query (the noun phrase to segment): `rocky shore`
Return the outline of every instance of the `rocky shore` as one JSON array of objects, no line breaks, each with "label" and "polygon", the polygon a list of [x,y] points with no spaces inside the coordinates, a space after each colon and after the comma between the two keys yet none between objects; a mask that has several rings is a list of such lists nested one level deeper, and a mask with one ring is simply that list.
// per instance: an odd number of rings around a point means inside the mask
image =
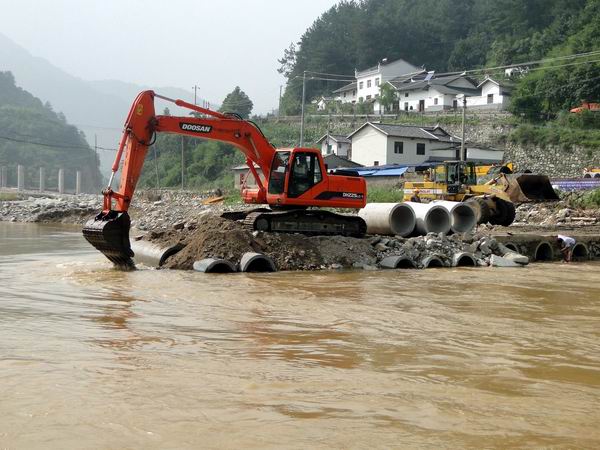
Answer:
[{"label": "rocky shore", "polygon": [[[205,258],[220,258],[237,262],[245,252],[258,252],[271,256],[279,270],[311,270],[348,268],[377,269],[390,256],[405,258],[418,268],[426,266],[432,258],[437,258],[443,266],[455,266],[457,254],[467,253],[476,266],[504,265],[503,258],[522,264],[527,262],[518,258],[493,238],[492,234],[527,232],[567,232],[571,230],[582,230],[600,234],[600,210],[575,210],[563,202],[525,204],[518,206],[516,222],[508,228],[481,225],[472,233],[452,235],[434,234],[410,238],[395,236],[368,236],[364,238],[312,236],[289,234],[250,232],[240,223],[220,217],[222,212],[245,209],[246,205],[227,205],[207,202],[211,193],[200,194],[191,192],[169,191],[161,192],[148,191],[138,193],[130,210],[132,221],[132,239],[142,239],[163,246],[180,244],[184,249],[168,259],[164,268],[191,270],[195,261]],[[101,210],[101,197],[97,195],[63,195],[28,193],[13,194],[11,200],[0,200],[0,221],[49,223],[53,222],[81,224]]]}]

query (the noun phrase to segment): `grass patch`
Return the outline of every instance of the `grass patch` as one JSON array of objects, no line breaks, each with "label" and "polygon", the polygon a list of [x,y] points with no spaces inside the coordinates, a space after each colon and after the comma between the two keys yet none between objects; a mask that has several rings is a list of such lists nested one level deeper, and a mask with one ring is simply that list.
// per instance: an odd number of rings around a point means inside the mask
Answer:
[{"label": "grass patch", "polygon": [[375,186],[371,187],[367,187],[367,203],[397,203],[403,201],[403,189],[398,188],[390,186]]},{"label": "grass patch", "polygon": [[20,197],[18,194],[14,193],[1,193],[0,191],[0,201],[16,201],[20,199]]},{"label": "grass patch", "polygon": [[235,189],[235,190],[227,192],[224,197],[223,204],[228,206],[239,205],[243,203],[242,200],[241,193],[239,190]]}]

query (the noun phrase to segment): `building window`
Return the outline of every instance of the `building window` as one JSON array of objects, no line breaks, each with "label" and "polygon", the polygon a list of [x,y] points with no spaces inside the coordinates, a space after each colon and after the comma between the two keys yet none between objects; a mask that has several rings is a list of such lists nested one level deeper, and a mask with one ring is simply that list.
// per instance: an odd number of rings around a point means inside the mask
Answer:
[{"label": "building window", "polygon": [[380,80],[379,78],[375,78],[375,86],[379,86],[380,84]]},{"label": "building window", "polygon": [[362,103],[364,99],[363,97],[359,97],[359,102]]},{"label": "building window", "polygon": [[374,161],[373,165],[375,166],[379,166],[379,161]]},{"label": "building window", "polygon": [[327,144],[327,154],[331,154],[332,152],[332,144]]},{"label": "building window", "polygon": [[494,95],[492,94],[488,94],[487,97],[487,104],[493,104],[494,102]]},{"label": "building window", "polygon": [[352,92],[352,96],[356,96],[356,90],[353,90]]},{"label": "building window", "polygon": [[363,89],[364,83],[362,80],[360,83],[359,81],[359,89]]},{"label": "building window", "polygon": [[397,154],[403,154],[403,142],[399,142],[397,141],[395,142],[394,143],[394,153]]},{"label": "building window", "polygon": [[343,95],[344,98],[346,98],[346,92],[344,92]]},{"label": "building window", "polygon": [[373,97],[371,95],[367,95],[366,98],[368,100],[369,100]]},{"label": "building window", "polygon": [[410,103],[406,102],[404,104],[404,110],[407,111],[409,110],[409,104]]},{"label": "building window", "polygon": [[436,98],[438,97],[434,98],[434,105],[438,105],[438,98]]},{"label": "building window", "polygon": [[367,88],[369,88],[373,85],[372,84],[371,80],[367,80]]},{"label": "building window", "polygon": [[455,98],[453,101],[453,109],[456,110],[457,110],[458,106],[458,102]]},{"label": "building window", "polygon": [[416,152],[417,155],[425,155],[425,144],[423,143],[417,143],[417,147]]},{"label": "building window", "polygon": [[409,95],[409,94],[407,91],[405,94],[405,97],[408,97]]}]

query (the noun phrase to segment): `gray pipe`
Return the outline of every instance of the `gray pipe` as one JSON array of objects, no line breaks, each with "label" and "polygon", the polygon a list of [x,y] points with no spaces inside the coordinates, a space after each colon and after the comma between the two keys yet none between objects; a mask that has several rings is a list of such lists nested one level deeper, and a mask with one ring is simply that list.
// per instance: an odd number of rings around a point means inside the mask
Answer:
[{"label": "gray pipe", "polygon": [[415,227],[416,221],[414,210],[408,205],[404,203],[369,203],[358,212],[359,216],[367,223],[367,233],[371,234],[398,235],[404,237],[411,235]]},{"label": "gray pipe", "polygon": [[474,210],[468,203],[448,201],[436,200],[433,203],[441,206],[447,210],[451,215],[451,230],[455,233],[462,233],[470,231],[476,227],[477,223],[477,218]]},{"label": "gray pipe", "polygon": [[415,230],[417,234],[424,235],[431,232],[438,233],[443,233],[447,234],[451,229],[451,217],[450,212],[443,207],[434,203],[427,204],[423,203],[405,202],[404,204],[410,206],[416,215],[416,223]]},{"label": "gray pipe", "polygon": [[162,246],[148,241],[140,240],[131,240],[131,247],[135,255],[134,259],[136,263],[142,263],[151,267],[161,267],[169,257],[179,252],[183,247],[185,246],[179,243],[172,246]]}]

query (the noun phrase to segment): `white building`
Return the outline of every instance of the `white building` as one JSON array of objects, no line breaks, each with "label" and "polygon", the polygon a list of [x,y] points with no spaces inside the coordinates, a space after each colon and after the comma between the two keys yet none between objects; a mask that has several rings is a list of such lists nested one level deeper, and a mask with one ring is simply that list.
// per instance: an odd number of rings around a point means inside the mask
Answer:
[{"label": "white building", "polygon": [[352,160],[365,166],[375,166],[391,164],[408,165],[420,164],[428,160],[432,155],[432,151],[446,149],[459,145],[460,139],[452,136],[440,127],[423,127],[375,123],[367,122],[348,136],[352,143]]},{"label": "white building", "polygon": [[402,75],[414,73],[420,71],[421,69],[401,59],[389,63],[386,58],[375,66],[360,71],[356,70],[355,75],[357,82],[357,101],[360,102],[374,100],[380,96],[380,86],[384,83],[392,79]]},{"label": "white building", "polygon": [[421,73],[409,79],[405,77],[400,77],[390,81],[389,84],[395,88],[398,98],[399,110],[407,112],[415,112],[440,111],[459,108],[460,104],[456,96],[463,95],[472,96],[480,94],[476,81],[463,75],[456,75],[436,78],[432,76],[429,80],[426,74]]},{"label": "white building", "polygon": [[349,138],[343,135],[327,134],[318,139],[316,143],[320,145],[322,154],[324,155],[334,154],[342,158],[351,159],[351,142]]},{"label": "white building", "polygon": [[[376,65],[360,71],[355,69],[356,81],[348,84],[334,91],[334,100],[344,103],[369,102],[373,102],[379,97],[381,85],[392,79],[399,77],[399,75],[421,73],[421,69],[401,59],[390,62],[384,59]],[[378,112],[379,105],[375,103],[376,112]]]},{"label": "white building", "polygon": [[488,77],[477,86],[479,95],[471,96],[467,96],[467,108],[484,109],[493,109],[504,110],[508,107],[510,100],[510,91],[509,87],[498,82],[491,78]]},{"label": "white building", "polygon": [[462,97],[467,96],[467,108],[472,107],[480,109],[494,109],[503,110],[507,108],[509,101],[509,92],[507,87],[490,78],[479,84],[473,79],[464,75],[456,75],[437,78],[433,76],[429,79],[425,73],[420,73],[411,78],[401,77],[392,80],[388,83],[395,88],[398,99],[398,110],[406,112],[432,112],[456,109],[462,108]]},{"label": "white building", "polygon": [[356,103],[357,99],[357,82],[353,82],[340,88],[334,91],[333,90],[334,100],[339,101],[343,103]]}]

